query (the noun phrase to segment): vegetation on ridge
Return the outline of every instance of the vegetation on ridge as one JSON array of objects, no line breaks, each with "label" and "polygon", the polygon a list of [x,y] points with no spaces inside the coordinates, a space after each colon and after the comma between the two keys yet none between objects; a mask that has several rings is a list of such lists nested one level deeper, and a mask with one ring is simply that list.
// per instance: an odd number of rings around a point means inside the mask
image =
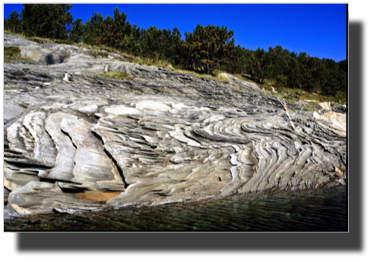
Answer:
[{"label": "vegetation on ridge", "polygon": [[5,21],[5,29],[14,33],[21,33],[28,37],[39,36],[35,40],[42,41],[47,38],[53,39],[57,43],[80,43],[79,46],[102,48],[119,53],[133,55],[134,62],[142,64],[153,65],[163,64],[179,71],[191,72],[197,75],[204,76],[208,75],[221,81],[226,81],[219,71],[224,71],[235,75],[239,75],[262,86],[270,79],[275,89],[283,94],[287,90],[296,90],[300,93],[306,92],[314,97],[323,96],[335,99],[342,104],[346,103],[348,69],[346,60],[336,62],[330,59],[320,59],[316,57],[312,57],[303,52],[297,54],[279,46],[271,47],[266,51],[260,48],[254,51],[235,45],[234,32],[226,27],[198,25],[192,33],[185,33],[185,41],[181,39],[181,33],[176,27],[171,30],[160,30],[153,26],[147,29],[142,29],[134,25],[130,24],[125,13],[115,9],[113,19],[110,15],[104,19],[102,15],[94,12],[89,20],[83,24],[81,19],[74,20],[69,11],[73,5],[61,4],[24,4],[21,16],[14,10]]}]

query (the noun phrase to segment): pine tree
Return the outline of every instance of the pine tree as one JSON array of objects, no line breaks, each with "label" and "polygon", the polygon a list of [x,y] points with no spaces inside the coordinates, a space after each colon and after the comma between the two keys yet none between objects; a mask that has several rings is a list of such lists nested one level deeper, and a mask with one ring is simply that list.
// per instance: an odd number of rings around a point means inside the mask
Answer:
[{"label": "pine tree", "polygon": [[140,49],[141,33],[140,28],[138,28],[134,23],[133,27],[127,20],[126,27],[126,33],[122,42],[122,46],[123,50],[126,50],[129,54],[133,54],[137,55],[139,53]]},{"label": "pine tree", "polygon": [[88,20],[85,25],[85,31],[83,37],[83,42],[87,44],[88,44],[92,45],[100,43],[99,38],[101,36],[102,30],[103,17],[102,17],[101,13],[97,14],[96,12],[93,12],[92,16]]},{"label": "pine tree", "polygon": [[113,29],[113,35],[111,41],[115,48],[121,49],[122,47],[123,42],[126,30],[126,22],[127,16],[123,11],[120,15],[120,13],[117,6],[114,11],[114,15],[113,22],[114,20]]},{"label": "pine tree", "polygon": [[77,43],[81,40],[84,33],[85,27],[86,26],[82,23],[82,19],[75,19],[72,25],[71,33],[70,31],[69,39]]},{"label": "pine tree", "polygon": [[50,4],[48,5],[49,9],[49,13],[50,17],[48,17],[48,23],[49,21],[52,27],[51,32],[47,34],[47,37],[49,37],[57,39],[67,39],[68,37],[68,28],[72,25],[73,17],[69,11],[72,7],[72,5],[66,4]]},{"label": "pine tree", "polygon": [[21,19],[24,33],[27,36],[34,36],[50,38],[61,39],[67,39],[69,29],[72,24],[73,17],[69,11],[73,5],[63,4],[24,4],[21,15]]},{"label": "pine tree", "polygon": [[4,30],[8,30],[8,20],[4,18]]},{"label": "pine tree", "polygon": [[243,74],[247,69],[248,64],[247,63],[247,51],[243,48],[241,48],[239,44],[238,46],[236,46],[231,50],[229,55],[228,58],[227,70],[232,73],[236,73]]},{"label": "pine tree", "polygon": [[219,69],[229,63],[228,56],[234,47],[234,39],[232,38],[234,34],[232,30],[228,31],[226,27],[210,26],[204,27],[198,24],[193,33],[185,33],[186,39],[184,51],[189,55],[187,57],[193,67],[194,65],[196,70],[200,69],[202,71],[209,74],[215,69]]},{"label": "pine tree", "polygon": [[276,77],[276,87],[279,91],[280,89],[282,93],[283,91],[283,87],[286,86],[287,82],[286,84],[286,77],[284,75],[280,75]]},{"label": "pine tree", "polygon": [[34,9],[34,5],[30,4],[24,4],[22,10],[20,17],[21,15],[22,28],[25,36],[31,36],[35,35],[36,28],[38,27],[37,20],[33,10]]},{"label": "pine tree", "polygon": [[299,66],[300,70],[300,75],[298,83],[301,92],[302,90],[302,86],[307,83],[307,79],[308,80],[310,76],[309,71],[307,68],[307,64],[309,59],[309,57],[305,52],[301,52],[298,57]]},{"label": "pine tree", "polygon": [[251,75],[251,76],[254,80],[255,81],[261,84],[264,80],[266,77],[265,69],[264,65],[265,59],[265,53],[264,49],[262,49],[258,48],[255,52],[251,51],[250,52],[248,56],[249,63],[249,71]]},{"label": "pine tree", "polygon": [[7,29],[12,32],[14,33],[18,33],[21,32],[21,21],[19,18],[19,14],[14,9],[9,15],[7,21]]},{"label": "pine tree", "polygon": [[293,89],[295,89],[295,86],[299,83],[301,75],[301,70],[300,65],[298,61],[297,56],[293,51],[290,55],[291,56],[288,63],[287,70],[287,82],[293,86]]}]

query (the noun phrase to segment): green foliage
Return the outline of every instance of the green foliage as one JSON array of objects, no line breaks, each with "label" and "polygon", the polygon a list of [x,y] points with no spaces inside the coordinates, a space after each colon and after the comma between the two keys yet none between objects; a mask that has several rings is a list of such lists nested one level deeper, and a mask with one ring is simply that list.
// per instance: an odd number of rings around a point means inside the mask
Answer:
[{"label": "green foliage", "polygon": [[89,53],[88,55],[92,56],[96,58],[108,58],[108,54],[101,52],[98,52],[94,53]]},{"label": "green foliage", "polygon": [[277,90],[281,90],[282,93],[284,86],[286,86],[286,77],[284,75],[280,75],[276,77],[276,86]]},{"label": "green foliage", "polygon": [[99,13],[98,15],[95,11],[93,13],[89,20],[86,22],[85,27],[85,31],[83,37],[83,43],[91,45],[100,44],[98,39],[97,41],[96,39],[98,37],[100,37],[102,30],[103,16]]},{"label": "green foliage", "polygon": [[126,19],[127,15],[123,12],[121,15],[117,7],[114,11],[114,18],[107,16],[105,20],[103,20],[101,24],[96,26],[95,32],[97,35],[93,39],[95,42],[95,44],[100,44],[115,48],[121,49],[123,45],[124,35],[125,37],[126,23]]},{"label": "green foliage", "polygon": [[13,56],[19,54],[21,51],[22,50],[18,47],[4,47],[4,55],[7,56]]},{"label": "green foliage", "polygon": [[244,74],[244,73],[247,69],[247,55],[250,52],[239,46],[235,46],[232,50],[229,51],[228,61],[228,65],[227,63],[230,72],[236,74]]},{"label": "green foliage", "polygon": [[109,72],[101,74],[98,74],[97,76],[111,79],[122,80],[133,80],[133,78],[129,76],[129,74],[125,72],[123,72],[109,71]]},{"label": "green foliage", "polygon": [[13,33],[20,33],[22,29],[22,23],[19,17],[19,15],[14,9],[9,15],[4,26],[4,29],[11,31]]},{"label": "green foliage", "polygon": [[25,59],[20,56],[21,49],[18,47],[4,47],[4,60],[5,62],[14,61],[25,62],[32,63],[32,61]]},{"label": "green foliage", "polygon": [[198,24],[193,33],[185,33],[186,40],[183,46],[181,59],[187,67],[194,68],[208,74],[210,74],[214,69],[218,69],[229,63],[228,56],[229,51],[233,50],[234,46],[233,31],[227,31],[227,27],[211,26],[204,27]]},{"label": "green foliage", "polygon": [[57,39],[53,40],[55,42],[53,43],[61,44],[73,45],[77,44],[73,41],[67,40],[55,40]]},{"label": "green foliage", "polygon": [[73,5],[67,4],[24,4],[21,15],[22,24],[23,32],[26,36],[34,36],[64,40],[68,38],[68,32],[71,26],[73,18],[69,11]]},{"label": "green foliage", "polygon": [[287,81],[295,90],[296,85],[299,83],[301,75],[301,67],[299,62],[298,62],[296,54],[294,52],[292,53],[287,65]]},{"label": "green foliage", "polygon": [[85,30],[85,26],[82,22],[82,19],[77,19],[73,21],[72,28],[70,32],[69,39],[74,42],[77,43],[79,43],[81,40]]}]

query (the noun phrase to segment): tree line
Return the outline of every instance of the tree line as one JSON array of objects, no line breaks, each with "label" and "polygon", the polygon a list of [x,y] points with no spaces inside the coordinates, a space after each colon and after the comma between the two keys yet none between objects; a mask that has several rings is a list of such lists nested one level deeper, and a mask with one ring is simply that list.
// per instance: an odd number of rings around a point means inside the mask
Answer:
[{"label": "tree line", "polygon": [[164,59],[169,61],[174,65],[201,73],[211,74],[217,70],[221,70],[234,74],[247,75],[256,82],[262,84],[266,78],[274,80],[279,88],[288,87],[294,89],[298,88],[312,92],[321,91],[326,95],[334,95],[338,92],[346,92],[348,69],[346,60],[336,62],[331,59],[322,59],[315,57],[311,57],[305,52],[295,53],[276,45],[275,49],[269,46],[268,52],[260,48],[254,51],[235,45],[234,32],[226,27],[197,25],[192,33],[185,33],[185,40],[181,39],[182,35],[178,29],[169,30],[152,27],[145,29],[130,24],[125,13],[120,13],[116,6],[113,17],[109,16],[105,18],[99,13],[94,12],[91,17],[86,23],[82,23],[82,19],[74,19],[69,11],[73,5],[67,4],[24,4],[21,14],[13,10],[4,22],[5,29],[15,33],[21,33],[28,37],[34,36],[80,42],[91,45],[102,45],[118,49],[134,55],[146,58]]}]

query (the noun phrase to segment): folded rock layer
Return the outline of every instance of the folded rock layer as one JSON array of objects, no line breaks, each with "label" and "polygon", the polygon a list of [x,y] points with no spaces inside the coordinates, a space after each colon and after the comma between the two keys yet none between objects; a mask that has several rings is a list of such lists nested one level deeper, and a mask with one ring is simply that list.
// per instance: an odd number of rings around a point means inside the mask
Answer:
[{"label": "folded rock layer", "polygon": [[[13,62],[4,64],[4,186],[9,211],[22,214],[50,212],[72,212],[78,210],[99,210],[104,208],[131,205],[153,205],[165,203],[206,199],[239,193],[319,188],[345,184],[346,176],[346,135],[345,122],[341,113],[330,112],[324,115],[304,111],[296,105],[286,104],[275,97],[263,91],[253,83],[245,82],[226,74],[230,82],[222,83],[209,78],[177,73],[167,69],[137,65],[110,54],[108,58],[95,58],[85,54],[86,50],[73,46],[49,44],[49,48],[61,55],[71,56],[62,63],[49,65],[43,62],[31,64]],[[114,71],[127,72],[134,80],[115,80],[93,76],[104,71],[105,66]],[[5,35],[6,45],[22,45],[28,50],[28,40]],[[70,75],[69,80],[63,80],[66,73]]]}]

